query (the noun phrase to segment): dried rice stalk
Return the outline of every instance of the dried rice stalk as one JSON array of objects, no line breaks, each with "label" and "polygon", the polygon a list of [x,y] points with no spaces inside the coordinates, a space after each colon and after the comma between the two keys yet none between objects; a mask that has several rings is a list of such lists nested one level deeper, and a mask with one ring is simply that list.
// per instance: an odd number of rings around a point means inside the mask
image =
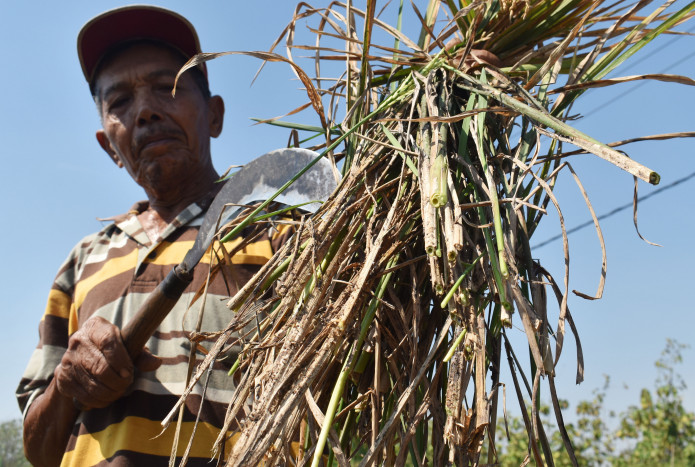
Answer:
[{"label": "dried rice stalk", "polygon": [[[690,8],[667,16],[662,8],[645,16],[636,15],[649,1],[631,7],[598,1],[430,1],[424,16],[413,4],[413,12],[422,25],[418,42],[381,19],[375,1],[367,0],[366,12],[337,1],[322,9],[300,4],[287,30],[288,58],[269,52],[249,53],[265,60],[290,62],[305,88],[321,123],[317,133],[327,139],[315,148],[342,162],[343,182],[323,207],[229,304],[236,314],[219,342],[256,317],[256,302],[273,297],[259,325],[262,332],[248,339],[235,369],[242,376],[228,411],[227,428],[237,424],[240,434],[226,465],[280,464],[289,461],[317,466],[322,458],[342,465],[359,460],[361,465],[445,464],[470,465],[498,462],[495,445],[502,354],[507,354],[513,384],[529,435],[529,458],[552,465],[552,456],[535,404],[541,382],[547,380],[570,459],[577,463],[565,431],[554,388],[555,367],[564,343],[565,323],[569,323],[577,344],[577,381],[583,376],[582,348],[568,308],[569,268],[564,271],[564,291],[534,259],[528,242],[550,202],[560,214],[565,256],[569,249],[560,207],[552,192],[559,173],[569,165],[561,161],[564,144],[573,144],[608,161],[645,181],[658,184],[658,174],[566,124],[568,107],[588,88],[628,81],[634,77],[604,79],[605,75],[658,34],[691,17]],[[506,336],[516,310],[524,329],[533,361],[526,377]],[[292,59],[297,49],[313,52],[316,75],[312,80]],[[191,380],[195,385],[222,347],[218,342]],[[347,69],[333,78],[319,75],[334,63],[347,63]],[[557,299],[558,311],[548,309],[545,287],[550,282]],[[647,74],[647,79],[664,79],[692,86],[688,78]],[[309,22],[311,39],[303,42],[297,26]],[[345,102],[345,118],[337,122],[336,102]],[[376,40],[386,34],[397,41],[392,47]],[[190,66],[217,54],[199,56]],[[550,332],[556,312],[557,333]],[[604,243],[596,220],[601,249]]]}]

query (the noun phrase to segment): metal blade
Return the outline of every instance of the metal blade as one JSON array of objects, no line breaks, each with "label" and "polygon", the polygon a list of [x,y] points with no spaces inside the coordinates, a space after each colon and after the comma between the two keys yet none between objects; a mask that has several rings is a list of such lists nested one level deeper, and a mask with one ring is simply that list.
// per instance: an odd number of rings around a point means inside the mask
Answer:
[{"label": "metal blade", "polygon": [[[230,204],[237,205],[266,200],[275,193],[287,182],[319,155],[315,152],[300,148],[285,148],[272,151],[261,156],[248,163],[228,180],[213,201],[204,218],[194,245],[187,253],[181,265],[186,271],[190,271],[196,266],[211,243],[219,226],[236,216],[242,210],[236,206],[226,206]],[[296,205],[317,200],[325,200],[335,189],[337,185],[330,162],[325,159],[321,159],[279,196],[274,201],[288,205]],[[314,213],[321,203],[312,203],[301,208]]]}]

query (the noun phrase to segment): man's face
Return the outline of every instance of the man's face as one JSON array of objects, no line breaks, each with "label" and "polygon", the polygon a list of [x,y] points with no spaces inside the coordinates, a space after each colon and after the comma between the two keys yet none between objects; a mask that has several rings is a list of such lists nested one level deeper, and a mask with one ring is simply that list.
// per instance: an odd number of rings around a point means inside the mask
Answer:
[{"label": "man's face", "polygon": [[188,183],[195,183],[197,177],[207,175],[212,166],[210,155],[210,137],[217,137],[221,131],[224,106],[218,95],[206,100],[189,74],[184,74],[177,84],[176,98],[172,98],[171,92],[176,74],[183,63],[181,58],[167,48],[151,44],[139,44],[125,49],[103,66],[96,79],[96,95],[103,127],[97,134],[100,144],[119,166],[125,167],[133,179],[147,191],[165,197],[177,196]]}]

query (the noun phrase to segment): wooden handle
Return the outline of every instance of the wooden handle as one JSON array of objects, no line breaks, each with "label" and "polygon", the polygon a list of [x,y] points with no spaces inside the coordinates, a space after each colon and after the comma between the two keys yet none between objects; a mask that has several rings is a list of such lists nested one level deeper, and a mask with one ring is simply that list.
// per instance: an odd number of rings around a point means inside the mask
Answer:
[{"label": "wooden handle", "polygon": [[165,278],[150,295],[134,317],[127,323],[121,331],[122,339],[131,358],[135,359],[140,353],[148,340],[174,306],[192,279],[192,274],[177,266]]}]

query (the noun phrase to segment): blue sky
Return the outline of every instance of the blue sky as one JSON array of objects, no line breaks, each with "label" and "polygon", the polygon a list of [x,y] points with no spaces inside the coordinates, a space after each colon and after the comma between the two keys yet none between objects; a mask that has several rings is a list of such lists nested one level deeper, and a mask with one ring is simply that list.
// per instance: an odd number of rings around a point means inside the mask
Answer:
[{"label": "blue sky", "polygon": [[[37,328],[52,279],[71,247],[83,236],[101,228],[98,219],[123,212],[144,196],[139,187],[102,152],[93,135],[100,125],[77,59],[74,42],[82,24],[100,12],[129,2],[105,1],[26,2],[3,0],[0,4],[0,42],[5,44],[0,86],[3,91],[0,134],[3,169],[0,173],[0,194],[5,206],[0,294],[6,299],[0,309],[8,352],[0,379],[0,421],[19,416],[13,392],[38,337]],[[604,373],[612,376],[606,406],[618,411],[638,402],[638,389],[651,386],[655,376],[654,364],[669,337],[684,343],[692,342],[695,314],[692,295],[692,235],[695,225],[691,214],[693,178],[642,202],[639,211],[640,230],[650,240],[664,245],[661,249],[640,241],[632,224],[632,209],[622,211],[601,222],[608,251],[608,276],[603,300],[590,302],[571,295],[569,305],[577,324],[584,349],[586,383],[574,385],[574,339],[568,336],[556,379],[561,396],[573,403],[590,398],[593,389],[602,385]],[[212,90],[225,98],[227,110],[223,135],[213,143],[213,155],[218,171],[287,144],[287,131],[250,124],[250,118],[282,115],[305,101],[305,95],[286,64],[269,64],[252,87],[251,82],[260,62],[247,57],[225,57],[209,64]],[[695,88],[656,82],[642,82],[590,91],[573,110],[585,117],[575,124],[594,138],[607,142],[651,134],[693,130],[692,108],[695,104]],[[204,51],[266,50],[291,18],[295,2],[185,1],[154,1],[183,14],[198,28]],[[632,200],[632,177],[590,154],[571,159],[599,216]],[[695,37],[667,38],[647,47],[614,76],[663,71],[695,77]],[[628,154],[661,174],[663,187],[695,171],[691,140],[678,140],[632,144],[623,148]],[[571,261],[570,287],[593,295],[600,279],[600,252],[593,227],[570,235]],[[556,192],[569,228],[591,218],[573,181],[566,173]],[[561,241],[537,249],[536,256],[560,281],[563,261]],[[679,367],[690,387],[683,393],[687,407],[695,411],[694,349],[684,351],[685,364]],[[550,214],[534,237],[535,245],[558,232],[557,216]],[[640,183],[640,195],[647,195],[656,188]],[[510,333],[523,340],[519,325]]]}]

